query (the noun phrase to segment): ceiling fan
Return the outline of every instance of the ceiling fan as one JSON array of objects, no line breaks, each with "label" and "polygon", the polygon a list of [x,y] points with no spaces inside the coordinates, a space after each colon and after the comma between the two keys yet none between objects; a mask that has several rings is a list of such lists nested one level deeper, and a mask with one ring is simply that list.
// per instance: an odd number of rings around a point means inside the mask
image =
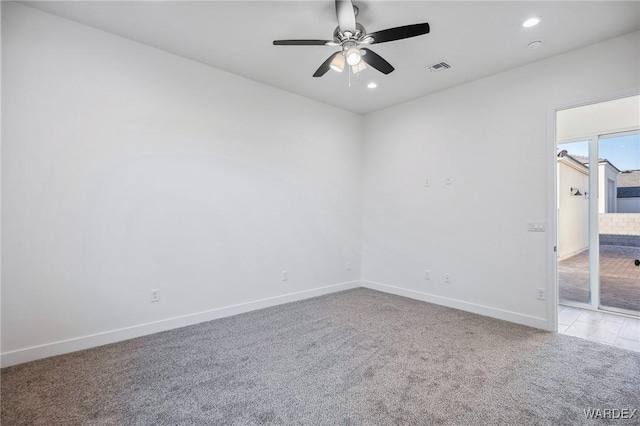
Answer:
[{"label": "ceiling fan", "polygon": [[395,70],[392,65],[376,53],[361,45],[368,45],[398,40],[417,36],[429,33],[430,29],[428,23],[424,23],[409,25],[368,33],[362,25],[356,22],[356,17],[358,13],[358,7],[354,6],[351,0],[335,0],[336,13],[338,22],[338,26],[333,33],[333,40],[274,40],[273,45],[313,45],[340,46],[341,50],[331,55],[314,73],[312,77],[321,77],[331,69],[340,72],[344,70],[346,63],[354,74],[366,68],[365,63],[386,75]]}]

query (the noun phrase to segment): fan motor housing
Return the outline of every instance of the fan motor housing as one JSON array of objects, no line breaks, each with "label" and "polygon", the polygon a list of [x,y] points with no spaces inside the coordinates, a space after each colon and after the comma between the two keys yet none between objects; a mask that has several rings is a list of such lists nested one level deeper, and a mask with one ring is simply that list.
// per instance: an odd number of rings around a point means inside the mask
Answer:
[{"label": "fan motor housing", "polygon": [[354,35],[349,32],[344,32],[346,33],[341,32],[339,26],[334,30],[333,37],[335,42],[341,44],[348,41],[359,42],[367,34],[365,28],[360,24],[356,22],[356,31]]}]

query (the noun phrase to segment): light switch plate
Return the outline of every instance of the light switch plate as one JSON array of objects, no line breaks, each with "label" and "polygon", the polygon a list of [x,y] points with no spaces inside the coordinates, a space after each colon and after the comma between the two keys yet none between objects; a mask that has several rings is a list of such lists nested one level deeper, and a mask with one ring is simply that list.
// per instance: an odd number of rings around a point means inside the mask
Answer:
[{"label": "light switch plate", "polygon": [[545,222],[543,221],[529,221],[528,224],[528,232],[545,232]]}]

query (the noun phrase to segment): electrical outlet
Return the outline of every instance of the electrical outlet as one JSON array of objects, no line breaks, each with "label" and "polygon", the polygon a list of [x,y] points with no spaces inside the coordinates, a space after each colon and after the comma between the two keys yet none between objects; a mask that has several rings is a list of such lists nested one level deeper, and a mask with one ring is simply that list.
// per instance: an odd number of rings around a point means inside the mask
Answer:
[{"label": "electrical outlet", "polygon": [[452,275],[449,273],[445,273],[444,278],[445,283],[451,283],[452,281]]},{"label": "electrical outlet", "polygon": [[290,278],[289,277],[288,271],[283,271],[282,274],[282,281],[286,281]]},{"label": "electrical outlet", "polygon": [[452,185],[452,177],[450,176],[446,176],[445,179],[445,185]]},{"label": "electrical outlet", "polygon": [[425,187],[429,187],[431,186],[430,183],[430,179],[426,178],[425,181],[424,185]]},{"label": "electrical outlet", "polygon": [[346,269],[348,271],[352,269],[352,267],[351,262],[347,261],[346,264],[345,270]]},{"label": "electrical outlet", "polygon": [[544,288],[537,288],[537,299],[540,300],[544,300],[546,299],[545,290]]},{"label": "electrical outlet", "polygon": [[425,280],[429,280],[431,279],[431,275],[429,270],[425,270],[424,273],[424,278]]},{"label": "electrical outlet", "polygon": [[159,289],[152,289],[151,292],[151,300],[150,300],[152,303],[161,301],[160,300]]}]

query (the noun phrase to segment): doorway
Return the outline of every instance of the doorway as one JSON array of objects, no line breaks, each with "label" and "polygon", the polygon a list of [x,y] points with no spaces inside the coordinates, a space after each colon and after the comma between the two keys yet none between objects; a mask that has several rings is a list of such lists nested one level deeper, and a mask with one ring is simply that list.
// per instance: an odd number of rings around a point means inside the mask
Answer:
[{"label": "doorway", "polygon": [[640,323],[640,225],[640,97],[635,96],[556,112],[557,137],[556,144],[557,277],[559,308],[558,324],[561,332],[564,307],[578,308],[591,311],[583,316],[591,322],[600,315],[611,313],[624,315]]}]

